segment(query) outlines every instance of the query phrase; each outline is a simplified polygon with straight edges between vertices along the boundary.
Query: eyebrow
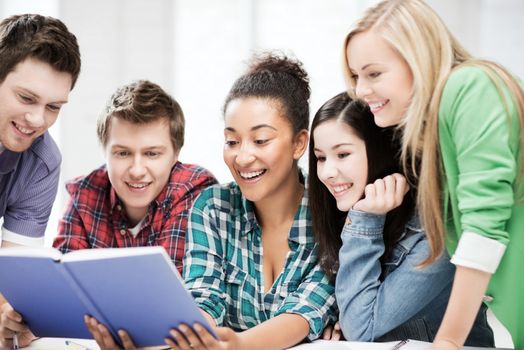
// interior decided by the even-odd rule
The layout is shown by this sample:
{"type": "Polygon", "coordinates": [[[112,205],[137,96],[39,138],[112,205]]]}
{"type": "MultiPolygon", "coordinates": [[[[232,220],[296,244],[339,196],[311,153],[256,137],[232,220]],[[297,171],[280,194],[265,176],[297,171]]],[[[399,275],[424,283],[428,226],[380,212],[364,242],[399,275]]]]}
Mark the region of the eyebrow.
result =
{"type": "MultiPolygon", "coordinates": [[[[30,90],[24,87],[18,86],[16,87],[21,90],[25,93],[32,96],[33,97],[37,99],[38,99],[42,98],[37,94],[30,90]]],[[[54,101],[49,103],[67,104],[68,100],[64,100],[62,101],[54,101]]]]}
{"type": "MultiPolygon", "coordinates": [[[[356,144],[350,143],[339,143],[341,144],[337,144],[330,148],[333,150],[337,150],[335,149],[339,148],[343,146],[353,146],[356,144]]],[[[318,151],[321,152],[323,151],[315,147],[314,150],[314,151],[318,151]]]]}
{"type": "MultiPolygon", "coordinates": [[[[258,129],[265,128],[269,128],[275,131],[277,131],[278,130],[274,127],[270,125],[266,124],[261,124],[254,126],[249,130],[253,131],[260,130],[258,129]]],[[[233,128],[231,127],[227,127],[223,130],[233,132],[235,132],[237,131],[233,128]]]]}
{"type": "MultiPolygon", "coordinates": [[[[156,145],[154,146],[146,147],[140,150],[162,149],[160,150],[166,149],[166,146],[160,145],[156,145]]],[[[113,144],[115,145],[111,145],[111,149],[116,149],[118,148],[127,149],[130,147],[128,146],[117,144],[113,144]]]]}

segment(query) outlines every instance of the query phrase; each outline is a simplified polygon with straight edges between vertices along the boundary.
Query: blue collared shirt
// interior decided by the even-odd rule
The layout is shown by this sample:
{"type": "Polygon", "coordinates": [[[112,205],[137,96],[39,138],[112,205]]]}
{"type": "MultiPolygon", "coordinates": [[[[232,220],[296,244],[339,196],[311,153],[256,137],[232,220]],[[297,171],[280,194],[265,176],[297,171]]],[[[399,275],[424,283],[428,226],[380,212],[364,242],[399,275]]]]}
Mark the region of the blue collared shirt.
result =
{"type": "Polygon", "coordinates": [[[44,234],[55,197],[57,192],[61,160],[61,156],[58,148],[51,136],[47,132],[33,142],[30,148],[23,152],[16,153],[6,149],[0,154],[0,215],[3,219],[2,231],[4,240],[23,245],[36,245],[43,244],[44,234]]]}

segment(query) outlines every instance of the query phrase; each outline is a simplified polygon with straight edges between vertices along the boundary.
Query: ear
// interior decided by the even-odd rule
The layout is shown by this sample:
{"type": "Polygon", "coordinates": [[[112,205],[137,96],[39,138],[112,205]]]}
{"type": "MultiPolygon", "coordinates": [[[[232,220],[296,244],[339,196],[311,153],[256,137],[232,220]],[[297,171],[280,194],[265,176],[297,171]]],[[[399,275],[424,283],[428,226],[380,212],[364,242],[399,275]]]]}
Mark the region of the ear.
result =
{"type": "Polygon", "coordinates": [[[293,158],[296,160],[300,159],[304,153],[307,148],[309,139],[309,135],[307,129],[303,129],[297,133],[294,137],[293,146],[294,147],[293,158]]]}

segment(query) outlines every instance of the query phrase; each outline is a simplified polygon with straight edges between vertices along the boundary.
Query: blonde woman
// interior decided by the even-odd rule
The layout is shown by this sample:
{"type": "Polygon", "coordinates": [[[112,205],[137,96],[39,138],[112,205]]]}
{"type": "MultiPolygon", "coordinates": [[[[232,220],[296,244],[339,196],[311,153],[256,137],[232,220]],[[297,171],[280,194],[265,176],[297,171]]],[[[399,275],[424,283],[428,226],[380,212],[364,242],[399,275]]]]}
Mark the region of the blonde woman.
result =
{"type": "Polygon", "coordinates": [[[369,9],[346,38],[344,49],[344,70],[350,93],[355,94],[369,104],[376,124],[381,127],[398,126],[403,132],[402,158],[405,168],[415,174],[418,182],[418,205],[428,237],[431,252],[422,266],[433,262],[447,249],[457,267],[450,298],[445,315],[434,342],[434,347],[440,349],[459,349],[467,337],[482,301],[488,305],[511,333],[516,348],[524,348],[524,279],[519,269],[524,262],[524,226],[524,194],[521,145],[523,140],[521,125],[524,118],[524,92],[515,78],[505,69],[496,63],[475,59],[455,39],[435,12],[421,0],[394,0],[381,2],[369,9]]]}

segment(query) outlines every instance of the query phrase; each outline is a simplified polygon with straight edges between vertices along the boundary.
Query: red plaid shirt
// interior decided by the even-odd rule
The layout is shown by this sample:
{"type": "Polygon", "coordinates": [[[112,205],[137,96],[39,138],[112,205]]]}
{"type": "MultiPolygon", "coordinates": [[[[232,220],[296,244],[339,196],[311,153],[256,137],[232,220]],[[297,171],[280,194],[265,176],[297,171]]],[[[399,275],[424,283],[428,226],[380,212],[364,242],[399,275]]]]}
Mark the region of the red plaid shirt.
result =
{"type": "Polygon", "coordinates": [[[78,178],[66,184],[66,188],[70,195],[64,216],[59,223],[58,235],[54,241],[53,246],[64,253],[74,250],[90,248],[130,247],[145,246],[163,246],[172,259],[180,273],[182,272],[182,261],[184,253],[184,246],[188,215],[193,202],[201,191],[207,187],[217,182],[213,175],[205,169],[194,165],[190,165],[177,162],[172,170],[169,182],[154,201],[150,204],[149,209],[138,234],[135,238],[128,230],[129,224],[121,203],[110,183],[105,165],[97,169],[87,176],[78,178]]]}

